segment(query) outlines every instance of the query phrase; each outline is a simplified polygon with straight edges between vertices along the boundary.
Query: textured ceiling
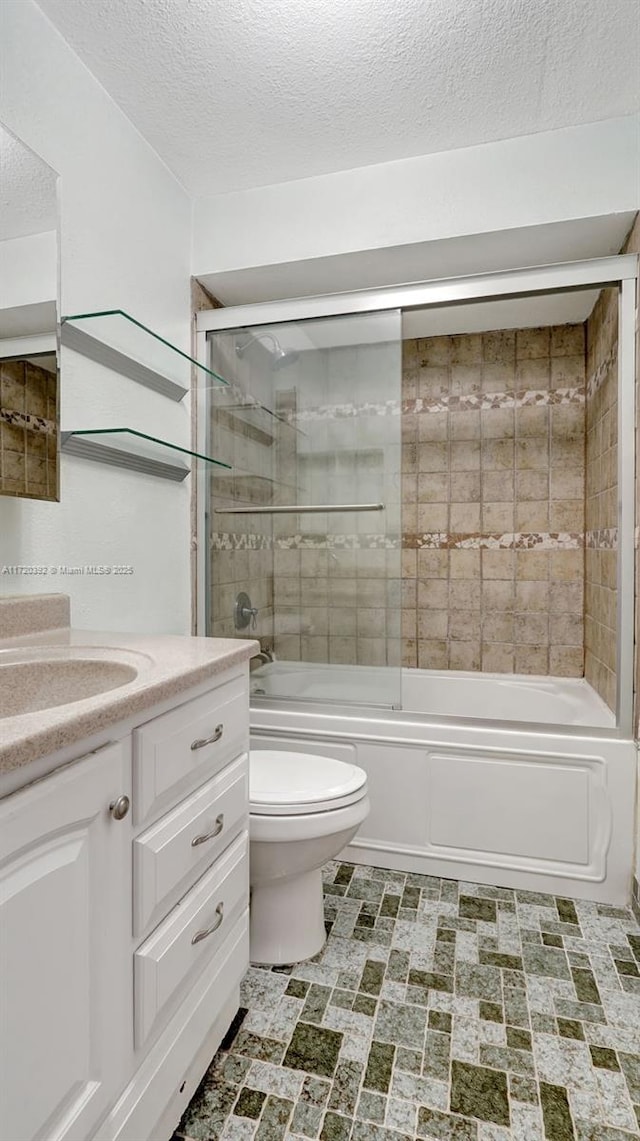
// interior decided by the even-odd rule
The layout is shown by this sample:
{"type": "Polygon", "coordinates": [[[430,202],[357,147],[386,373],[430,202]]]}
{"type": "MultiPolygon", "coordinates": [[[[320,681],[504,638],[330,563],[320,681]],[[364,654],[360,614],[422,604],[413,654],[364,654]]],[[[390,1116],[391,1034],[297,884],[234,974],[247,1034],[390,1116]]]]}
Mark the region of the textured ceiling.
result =
{"type": "Polygon", "coordinates": [[[632,113],[639,106],[640,0],[268,0],[37,0],[46,14],[190,192],[204,195],[290,180],[632,113]]]}
{"type": "Polygon", "coordinates": [[[43,160],[0,125],[0,240],[22,237],[55,229],[57,225],[57,200],[56,189],[57,175],[43,160]]]}

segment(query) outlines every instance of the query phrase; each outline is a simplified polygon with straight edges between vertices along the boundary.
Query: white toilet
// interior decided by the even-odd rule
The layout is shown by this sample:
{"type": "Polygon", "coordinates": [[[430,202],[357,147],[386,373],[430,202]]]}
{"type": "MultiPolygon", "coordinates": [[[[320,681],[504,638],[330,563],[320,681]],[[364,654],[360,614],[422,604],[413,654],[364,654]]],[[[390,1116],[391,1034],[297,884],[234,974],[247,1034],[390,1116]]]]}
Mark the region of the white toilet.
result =
{"type": "Polygon", "coordinates": [[[321,867],[351,841],[369,812],[366,773],[357,766],[324,756],[279,750],[253,750],[250,755],[250,824],[251,962],[278,965],[292,963],[312,957],[322,948],[325,938],[321,867]]]}

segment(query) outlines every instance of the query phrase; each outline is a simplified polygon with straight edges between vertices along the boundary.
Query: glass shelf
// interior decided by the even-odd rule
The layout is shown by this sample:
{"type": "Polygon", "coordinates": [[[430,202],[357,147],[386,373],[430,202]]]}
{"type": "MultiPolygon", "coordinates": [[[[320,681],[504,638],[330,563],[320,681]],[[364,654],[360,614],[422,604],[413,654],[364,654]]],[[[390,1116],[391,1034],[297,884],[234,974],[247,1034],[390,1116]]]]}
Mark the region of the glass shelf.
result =
{"type": "Polygon", "coordinates": [[[188,465],[161,458],[166,452],[186,455],[223,469],[232,470],[229,465],[205,455],[130,428],[112,428],[68,431],[61,433],[61,452],[111,466],[133,470],[178,482],[182,481],[192,471],[188,465]],[[109,443],[101,442],[106,437],[109,443]]]}
{"type": "Polygon", "coordinates": [[[232,414],[237,419],[251,426],[256,426],[274,439],[276,430],[281,427],[286,428],[300,435],[308,435],[286,416],[274,411],[267,406],[243,391],[239,386],[232,382],[224,381],[226,388],[222,389],[218,386],[206,386],[206,390],[212,394],[213,398],[211,405],[212,411],[232,414]]]}
{"type": "Polygon", "coordinates": [[[182,400],[190,386],[192,366],[208,379],[226,387],[227,381],[123,310],[117,309],[69,315],[61,319],[61,343],[106,367],[176,401],[182,400]]]}

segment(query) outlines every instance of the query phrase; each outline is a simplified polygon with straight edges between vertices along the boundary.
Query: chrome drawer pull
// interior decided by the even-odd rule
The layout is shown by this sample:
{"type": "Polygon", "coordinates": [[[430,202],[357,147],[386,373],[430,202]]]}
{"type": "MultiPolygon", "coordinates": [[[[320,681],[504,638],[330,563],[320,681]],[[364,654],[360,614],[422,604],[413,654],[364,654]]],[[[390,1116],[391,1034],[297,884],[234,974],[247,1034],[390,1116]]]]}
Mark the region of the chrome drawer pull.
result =
{"type": "Polygon", "coordinates": [[[223,921],[223,915],[224,903],[220,902],[216,908],[216,912],[217,918],[213,925],[207,929],[197,932],[192,938],[191,942],[195,945],[206,938],[220,927],[223,921]]]}
{"type": "Polygon", "coordinates": [[[223,724],[219,724],[215,729],[212,735],[206,738],[193,741],[191,745],[191,750],[196,750],[218,741],[222,737],[224,728],[223,724]]]}
{"type": "Polygon", "coordinates": [[[220,813],[216,818],[215,826],[214,829],[207,833],[195,837],[191,842],[191,846],[195,847],[212,839],[219,835],[222,831],[224,827],[224,813],[220,813]]]}

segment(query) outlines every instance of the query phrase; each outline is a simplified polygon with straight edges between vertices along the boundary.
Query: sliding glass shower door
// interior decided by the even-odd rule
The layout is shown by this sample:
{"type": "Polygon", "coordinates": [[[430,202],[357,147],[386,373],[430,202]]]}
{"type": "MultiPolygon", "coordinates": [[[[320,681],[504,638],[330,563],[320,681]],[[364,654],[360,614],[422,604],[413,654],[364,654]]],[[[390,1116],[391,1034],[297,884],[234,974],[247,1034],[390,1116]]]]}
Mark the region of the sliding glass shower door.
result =
{"type": "Polygon", "coordinates": [[[257,697],[400,705],[401,665],[401,311],[393,311],[250,327],[208,334],[210,367],[229,383],[210,390],[207,423],[209,453],[231,465],[232,471],[209,475],[207,506],[209,548],[208,631],[215,636],[259,637],[265,662],[252,673],[252,689],[257,697]]]}

